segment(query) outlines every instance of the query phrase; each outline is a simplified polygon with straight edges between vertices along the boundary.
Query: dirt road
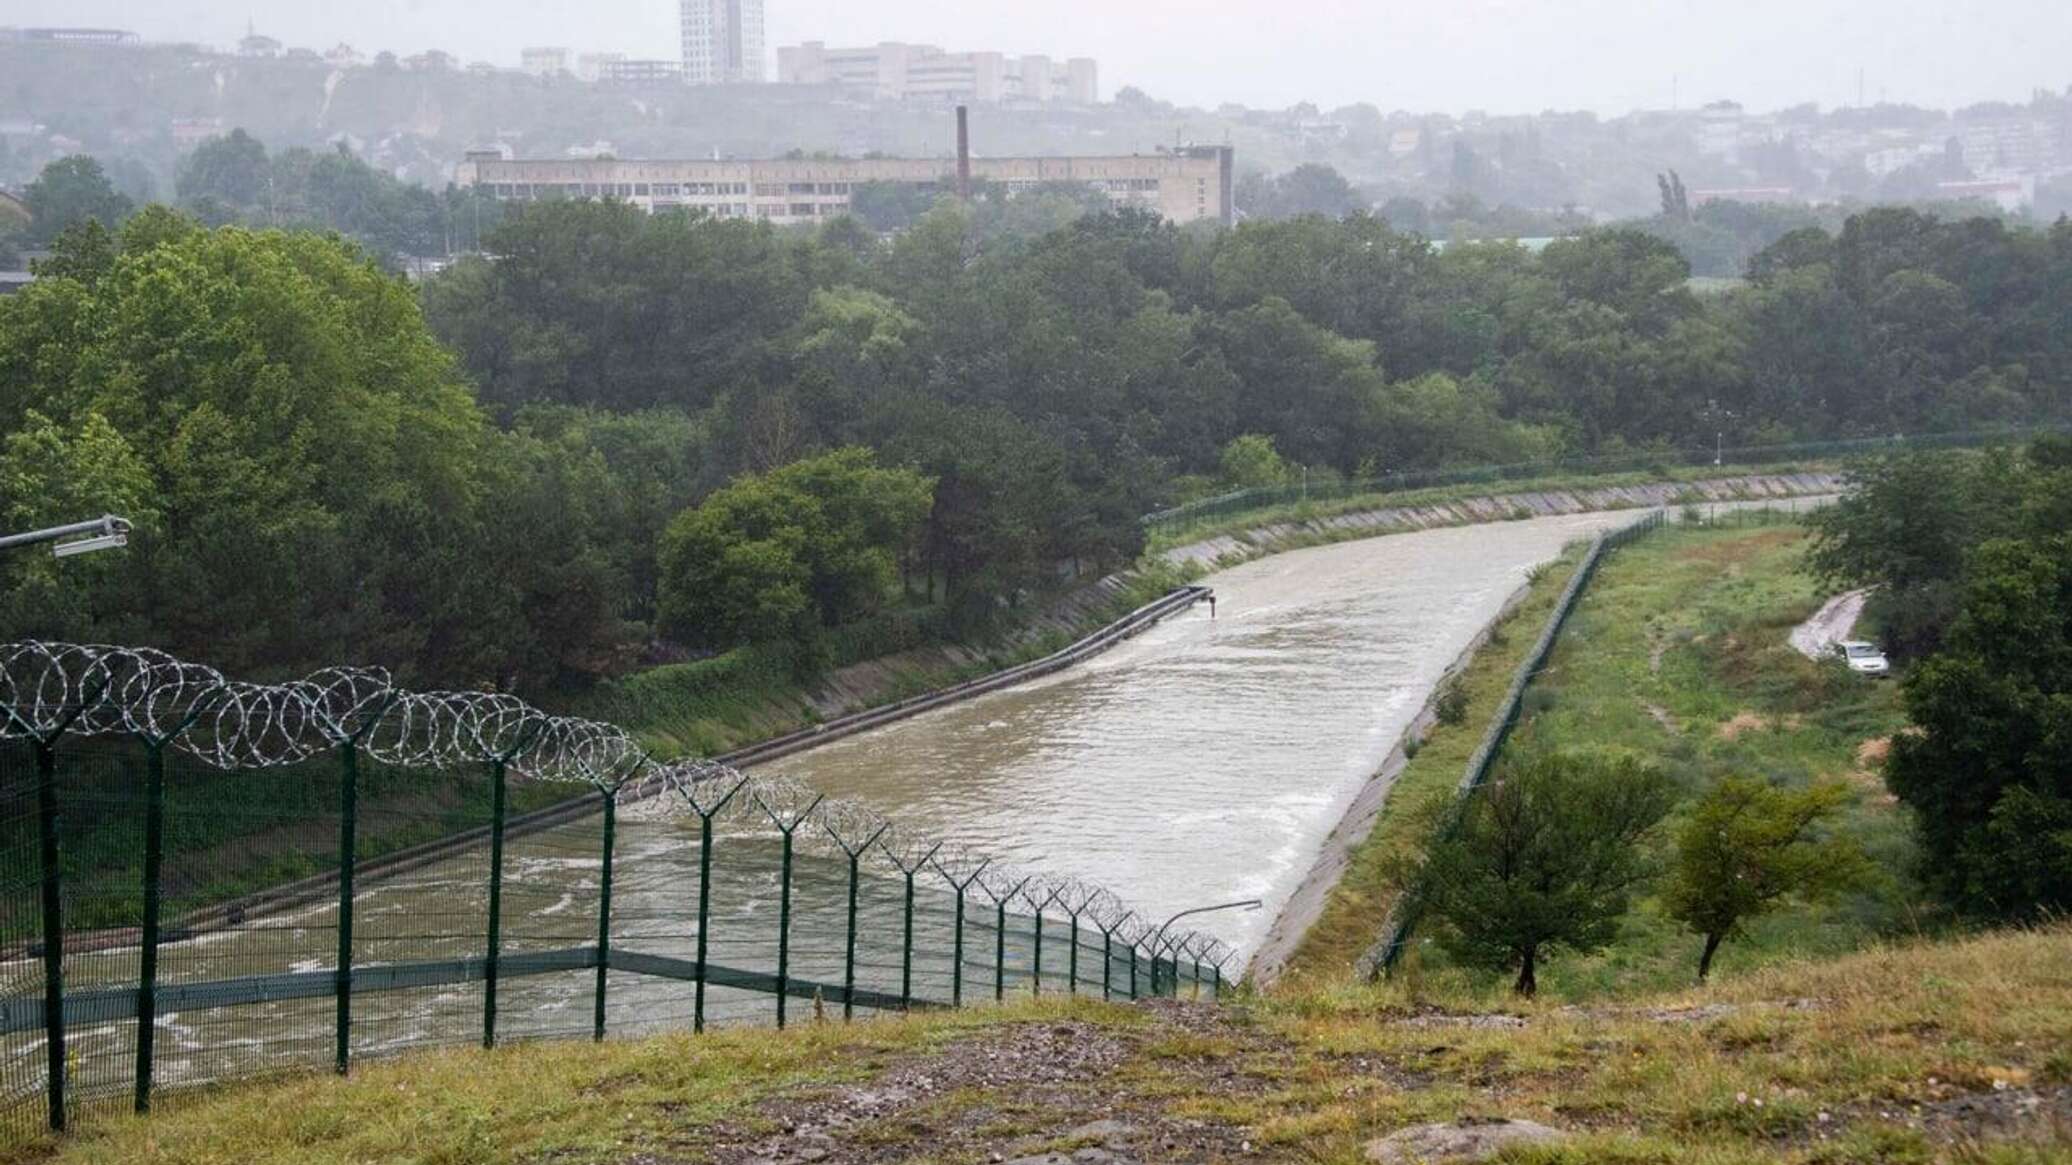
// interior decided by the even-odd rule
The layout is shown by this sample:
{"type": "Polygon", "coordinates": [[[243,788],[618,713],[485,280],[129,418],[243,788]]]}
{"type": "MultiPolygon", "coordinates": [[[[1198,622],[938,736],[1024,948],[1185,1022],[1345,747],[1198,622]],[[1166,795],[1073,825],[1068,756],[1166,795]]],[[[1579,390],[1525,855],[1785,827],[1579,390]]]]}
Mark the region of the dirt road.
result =
{"type": "Polygon", "coordinates": [[[1827,601],[1814,615],[1791,632],[1788,640],[1796,650],[1811,658],[1820,658],[1829,653],[1834,645],[1848,639],[1862,613],[1868,593],[1867,588],[1841,594],[1827,601]]]}

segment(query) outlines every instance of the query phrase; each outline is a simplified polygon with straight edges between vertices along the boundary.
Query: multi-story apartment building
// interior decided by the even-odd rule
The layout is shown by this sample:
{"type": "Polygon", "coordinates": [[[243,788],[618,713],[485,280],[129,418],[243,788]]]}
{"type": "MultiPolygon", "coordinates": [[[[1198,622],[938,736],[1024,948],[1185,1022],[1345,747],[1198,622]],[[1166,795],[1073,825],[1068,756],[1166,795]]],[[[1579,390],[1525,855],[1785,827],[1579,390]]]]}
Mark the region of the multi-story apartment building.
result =
{"type": "Polygon", "coordinates": [[[933,45],[886,42],[870,47],[828,48],[823,42],[811,41],[778,49],[778,79],[782,84],[839,85],[891,100],[932,99],[953,102],[995,103],[1012,100],[1059,101],[1090,106],[1098,101],[1098,65],[1091,58],[1073,58],[1061,63],[1042,55],[1012,56],[995,51],[949,52],[933,45]]]}
{"type": "MultiPolygon", "coordinates": [[[[482,188],[498,199],[528,201],[561,198],[615,198],[650,210],[688,208],[723,218],[750,218],[785,225],[811,224],[847,213],[855,186],[874,183],[902,183],[947,193],[957,187],[955,159],[799,159],[740,161],[668,160],[511,160],[487,150],[470,152],[455,173],[459,185],[482,188]]],[[[1209,145],[1156,154],[1106,157],[976,158],[970,160],[972,178],[1002,186],[1012,195],[1050,183],[1081,183],[1106,192],[1116,205],[1148,208],[1177,223],[1232,221],[1233,150],[1209,145]]]]}
{"type": "Polygon", "coordinates": [[[681,55],[685,80],[693,84],[751,83],[764,81],[766,48],[763,0],[680,0],[681,55]]]}
{"type": "Polygon", "coordinates": [[[1980,175],[2038,174],[2051,171],[2061,164],[2058,148],[2059,138],[2056,128],[2042,118],[2024,115],[2014,115],[1981,120],[1962,120],[1954,127],[1952,135],[1957,139],[1967,168],[1980,175]]]}
{"type": "Polygon", "coordinates": [[[542,46],[523,48],[520,55],[520,71],[535,76],[551,77],[571,71],[571,50],[565,47],[542,46]]]}

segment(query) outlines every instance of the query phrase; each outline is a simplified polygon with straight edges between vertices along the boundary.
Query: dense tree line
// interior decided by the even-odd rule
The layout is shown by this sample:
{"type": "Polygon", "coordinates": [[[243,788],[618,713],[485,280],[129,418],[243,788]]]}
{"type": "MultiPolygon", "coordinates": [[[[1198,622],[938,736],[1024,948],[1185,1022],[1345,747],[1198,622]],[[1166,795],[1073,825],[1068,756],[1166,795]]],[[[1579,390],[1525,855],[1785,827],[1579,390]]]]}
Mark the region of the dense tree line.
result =
{"type": "MultiPolygon", "coordinates": [[[[296,148],[270,155],[262,143],[239,129],[204,142],[182,160],[174,186],[174,204],[208,226],[234,225],[332,231],[348,236],[388,263],[479,247],[483,233],[502,219],[502,203],[469,190],[450,187],[442,194],[374,169],[343,145],[320,151],[296,148]]],[[[19,226],[0,216],[0,254],[15,254],[25,247],[46,246],[68,227],[91,218],[112,231],[139,205],[96,157],[75,154],[49,163],[22,193],[31,220],[19,226]]]]}
{"type": "Polygon", "coordinates": [[[1952,903],[1975,917],[2027,920],[2072,909],[2072,536],[2072,440],[2045,437],[2017,457],[2002,449],[1986,455],[1947,453],[1897,457],[1860,468],[1854,493],[1821,516],[1813,566],[1840,584],[1875,586],[1871,613],[1917,663],[1902,682],[1913,730],[1895,738],[1885,774],[1889,785],[1915,812],[1925,851],[1924,877],[1952,903]]]}
{"type": "Polygon", "coordinates": [[[809,235],[582,202],[534,206],[487,238],[495,259],[465,262],[427,288],[427,315],[499,410],[542,400],[606,409],[671,408],[710,419],[734,471],[772,468],[805,450],[856,444],[933,460],[920,468],[955,489],[943,432],[967,423],[1045,454],[1025,462],[1071,485],[1052,550],[1102,558],[1129,547],[1125,516],[1211,483],[1229,441],[1253,433],[1311,472],[1345,474],[1680,444],[1747,443],[1951,429],[2061,415],[2072,364],[2072,226],[2039,233],[1988,220],[1945,222],[1902,209],[1865,212],[1834,233],[1794,230],[1753,256],[1748,289],[1700,299],[1684,287],[1690,268],[1670,244],[1636,231],[1602,231],[1555,243],[1536,256],[1506,245],[1434,248],[1367,215],[1245,224],[1230,232],[1184,231],[1137,212],[1090,215],[1053,230],[986,236],[971,210],[945,204],[885,244],[846,220],[809,235]]]}
{"type": "Polygon", "coordinates": [[[70,561],[17,552],[0,565],[0,633],[150,643],[252,675],[292,674],[329,660],[389,663],[414,682],[486,683],[534,689],[624,665],[609,654],[630,640],[622,623],[652,612],[654,541],[699,487],[698,431],[678,415],[600,415],[573,409],[527,409],[504,431],[489,424],[447,351],[425,330],[414,292],[343,243],[311,234],[210,230],[160,207],[132,216],[115,237],[91,220],[63,233],[42,279],[0,305],[0,517],[8,529],[36,528],[113,510],[137,524],[127,552],[70,561]]]}
{"type": "Polygon", "coordinates": [[[208,225],[238,224],[337,231],[358,241],[372,253],[385,258],[440,255],[479,244],[481,233],[501,217],[501,203],[452,186],[441,194],[373,168],[342,144],[326,150],[291,148],[270,155],[262,142],[239,129],[202,143],[182,159],[175,178],[176,204],[208,225]]]}
{"type": "MultiPolygon", "coordinates": [[[[1885,210],[1786,236],[1753,258],[1747,290],[1699,299],[1676,249],[1642,232],[1600,231],[1546,247],[1433,246],[1362,213],[1185,231],[1139,211],[1012,218],[1009,199],[940,204],[888,239],[848,218],[805,232],[581,201],[534,204],[485,232],[485,257],[463,261],[413,294],[348,244],[307,234],[217,229],[154,207],[110,234],[97,214],[80,215],[36,285],[0,306],[0,425],[9,435],[0,494],[13,525],[111,507],[141,514],[137,553],[57,578],[46,561],[5,564],[6,630],[151,640],[252,672],[369,657],[430,680],[548,685],[608,674],[674,642],[713,649],[771,633],[775,621],[664,609],[672,522],[743,474],[789,500],[771,529],[823,530],[783,482],[793,463],[844,449],[928,487],[909,529],[866,541],[879,584],[888,553],[910,594],[951,629],[972,630],[1076,573],[1114,568],[1140,551],[1142,513],[1208,491],[1248,483],[1691,444],[1884,434],[2062,415],[2072,362],[2072,226],[2041,232],[1885,210]]],[[[192,197],[252,198],[280,162],[230,138],[184,176],[192,197]]],[[[838,549],[813,538],[782,571],[806,579],[838,549]]],[[[818,623],[871,615],[873,600],[817,605],[818,623]]],[[[770,540],[740,527],[705,531],[721,547],[770,540]]]]}
{"type": "Polygon", "coordinates": [[[1469,795],[1454,828],[1443,829],[1424,857],[1400,859],[1398,877],[1413,880],[1441,924],[1437,938],[1464,965],[1515,975],[1513,989],[1524,996],[1536,993],[1538,968],[1551,956],[1600,951],[1616,940],[1634,899],[1651,885],[1661,890],[1667,913],[1702,941],[1695,974],[1704,981],[1722,944],[1756,918],[1790,904],[1827,898],[1867,879],[1870,863],[1859,842],[1832,828],[1847,791],[1834,782],[1790,790],[1750,776],[1726,775],[1691,801],[1668,839],[1657,837],[1679,801],[1677,783],[1660,770],[1615,752],[1533,752],[1507,759],[1469,795]]]}

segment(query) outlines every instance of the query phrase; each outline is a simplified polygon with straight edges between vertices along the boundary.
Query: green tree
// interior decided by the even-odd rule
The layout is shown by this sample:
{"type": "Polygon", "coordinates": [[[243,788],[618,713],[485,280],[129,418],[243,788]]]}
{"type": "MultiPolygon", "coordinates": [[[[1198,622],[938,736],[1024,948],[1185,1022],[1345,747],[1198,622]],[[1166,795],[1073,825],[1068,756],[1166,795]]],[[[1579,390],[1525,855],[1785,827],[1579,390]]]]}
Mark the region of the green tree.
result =
{"type": "MultiPolygon", "coordinates": [[[[0,303],[0,432],[28,428],[27,410],[36,410],[60,434],[84,434],[96,415],[134,452],[150,485],[136,507],[156,515],[65,614],[15,603],[0,634],[137,638],[247,674],[277,674],[346,658],[387,664],[408,678],[477,679],[502,669],[458,651],[459,627],[494,605],[487,590],[468,595],[478,507],[487,506],[482,458],[490,434],[445,353],[423,328],[412,288],[383,274],[346,243],[309,235],[141,229],[107,262],[76,263],[0,303]]],[[[72,464],[118,462],[112,453],[72,464]]]]}
{"type": "Polygon", "coordinates": [[[1383,383],[1374,343],[1347,339],[1309,322],[1287,301],[1272,296],[1254,306],[1222,315],[1215,328],[1216,341],[1239,383],[1238,412],[1274,440],[1277,450],[1297,463],[1351,470],[1363,456],[1357,421],[1362,402],[1383,383]]]}
{"type": "Polygon", "coordinates": [[[1458,826],[1430,850],[1422,876],[1430,908],[1446,925],[1442,941],[1463,962],[1497,971],[1515,971],[1514,991],[1527,997],[1536,993],[1538,963],[1554,950],[1595,951],[1612,940],[1634,889],[1653,872],[1641,843],[1672,804],[1671,786],[1660,773],[1624,755],[1549,754],[1509,763],[1470,796],[1458,826]]]}
{"type": "Polygon", "coordinates": [[[212,138],[200,144],[180,162],[175,181],[175,193],[182,205],[190,205],[202,199],[209,199],[236,208],[250,208],[262,204],[272,178],[266,147],[239,127],[226,136],[212,138]]]}
{"type": "MultiPolygon", "coordinates": [[[[11,532],[71,523],[110,513],[122,516],[147,535],[161,526],[156,492],[146,462],[101,413],[88,411],[67,430],[35,410],[24,413],[19,426],[0,440],[0,528],[11,532]]],[[[47,555],[17,553],[0,560],[0,626],[39,626],[78,636],[94,625],[92,596],[120,575],[120,564],[106,555],[62,562],[47,555]]]]}
{"type": "Polygon", "coordinates": [[[1872,601],[1892,647],[1906,654],[1923,654],[1935,649],[1956,613],[1968,555],[1981,541],[2016,533],[2032,483],[2020,458],[1932,450],[1873,458],[1850,467],[1845,496],[1813,517],[1814,539],[1807,565],[1833,587],[1875,587],[1872,601]]]}
{"type": "Polygon", "coordinates": [[[881,468],[868,449],[850,448],[799,461],[767,474],[741,476],[671,522],[663,536],[660,558],[659,623],[665,632],[710,648],[777,640],[808,648],[820,628],[835,626],[873,610],[896,580],[898,556],[927,511],[931,482],[912,470],[881,468]]]}
{"type": "Polygon", "coordinates": [[[1223,447],[1218,461],[1223,482],[1234,488],[1243,489],[1286,485],[1291,477],[1291,471],[1276,449],[1272,438],[1259,434],[1247,434],[1234,438],[1223,447]]]}
{"type": "Polygon", "coordinates": [[[893,233],[907,229],[934,205],[938,195],[915,183],[866,182],[854,184],[851,192],[850,213],[874,231],[881,233],[893,233]]]}
{"type": "Polygon", "coordinates": [[[1240,199],[1240,205],[1250,216],[1268,219],[1282,219],[1313,215],[1336,219],[1368,208],[1369,204],[1339,172],[1330,166],[1316,163],[1306,163],[1274,178],[1261,178],[1247,188],[1251,199],[1240,199]]]}
{"type": "Polygon", "coordinates": [[[1729,776],[1719,781],[1693,805],[1676,833],[1676,851],[1665,897],[1668,913],[1704,939],[1696,977],[1706,979],[1719,946],[1751,920],[1792,899],[1809,900],[1830,895],[1858,882],[1869,868],[1861,845],[1832,831],[1833,819],[1850,796],[1846,786],[1830,783],[1789,791],[1752,778],[1729,776]]]}
{"type": "Polygon", "coordinates": [[[1918,665],[1904,683],[1908,714],[1919,731],[1896,736],[1885,775],[1894,793],[1913,809],[1926,851],[1925,874],[1948,900],[1969,914],[1992,919],[2029,920],[2072,909],[2072,536],[2054,532],[2033,541],[1999,540],[1978,548],[1971,560],[1945,650],[1918,665]]]}
{"type": "Polygon", "coordinates": [[[74,224],[90,219],[111,230],[133,209],[131,200],[114,189],[98,160],[88,155],[72,155],[49,163],[22,194],[32,216],[28,237],[33,242],[48,242],[74,224]]]}

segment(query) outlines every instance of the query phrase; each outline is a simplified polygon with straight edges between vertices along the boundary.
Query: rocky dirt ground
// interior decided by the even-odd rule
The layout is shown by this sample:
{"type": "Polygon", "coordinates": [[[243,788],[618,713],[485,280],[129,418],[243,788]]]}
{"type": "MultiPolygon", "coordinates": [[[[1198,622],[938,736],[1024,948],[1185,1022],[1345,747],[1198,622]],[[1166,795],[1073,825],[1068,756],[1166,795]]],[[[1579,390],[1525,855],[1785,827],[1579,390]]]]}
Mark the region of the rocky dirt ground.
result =
{"type": "Polygon", "coordinates": [[[1013,1165],[1230,1160],[1255,1152],[1244,1129],[1175,1114],[1164,1102],[1184,1093],[1192,1105],[1205,1096],[1257,1093],[1269,1086],[1253,1068],[1290,1057],[1288,1045],[1245,1022],[1231,1009],[1159,1001],[1141,1005],[1150,1022],[1120,1027],[1075,1020],[1022,1023],[983,1029],[923,1054],[889,1061],[866,1083],[798,1091],[764,1106],[754,1128],[729,1124],[711,1131],[703,1148],[718,1165],[799,1165],[810,1162],[999,1161],[1013,1165]]]}
{"type": "MultiPolygon", "coordinates": [[[[766,1099],[752,1119],[721,1123],[687,1140],[685,1158],[642,1154],[627,1165],[671,1165],[693,1161],[729,1165],[978,1162],[993,1165],[1131,1165],[1137,1163],[1319,1160],[1302,1142],[1263,1140],[1255,1126],[1218,1118],[1216,1109],[1296,1115],[1318,1097],[1355,1098],[1381,1091],[1402,1093],[1489,1081],[1450,1080],[1428,1069],[1450,1030],[1524,1030],[1539,1020],[1514,1014],[1425,1011],[1390,1020],[1399,1031],[1427,1031],[1414,1055],[1344,1054],[1305,1047],[1253,1021],[1244,1008],[1160,1002],[1139,1005],[1139,1021],[1118,1024],[1063,1017],[971,1029],[925,1051],[886,1054],[859,1083],[803,1087],[766,1099]],[[1290,1088],[1291,1082],[1321,1079],[1326,1087],[1290,1088]]],[[[1976,1090],[1943,1086],[1942,1099],[1926,1105],[1841,1107],[1818,1113],[1810,1131],[1773,1146],[1792,1158],[1854,1131],[1910,1131],[1943,1150],[1928,1159],[1969,1161],[1976,1147],[1993,1141],[2062,1146],[2072,1128],[2072,1088],[1997,1082],[1976,1090]]],[[[1608,1132],[1589,1120],[1563,1128],[1482,1111],[1456,1121],[1407,1125],[1368,1140],[1355,1159],[1389,1162],[1485,1160],[1514,1140],[1558,1148],[1569,1138],[1608,1132]]],[[[1822,1000],[1798,998],[1771,1002],[1659,1008],[1561,1008],[1550,1017],[1688,1028],[1762,1014],[1819,1011],[1822,1000]]]]}

